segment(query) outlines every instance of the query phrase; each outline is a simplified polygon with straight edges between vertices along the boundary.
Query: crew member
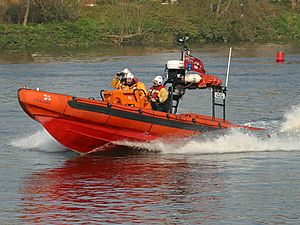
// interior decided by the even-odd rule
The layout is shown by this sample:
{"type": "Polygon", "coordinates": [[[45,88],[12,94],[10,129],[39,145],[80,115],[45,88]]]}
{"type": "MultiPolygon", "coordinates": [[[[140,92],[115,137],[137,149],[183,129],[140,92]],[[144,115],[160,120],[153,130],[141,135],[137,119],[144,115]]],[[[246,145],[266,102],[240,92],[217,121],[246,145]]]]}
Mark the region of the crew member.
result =
{"type": "Polygon", "coordinates": [[[168,96],[169,94],[166,88],[163,84],[163,80],[162,76],[156,76],[153,80],[153,86],[150,88],[148,96],[151,103],[152,109],[154,110],[166,112],[168,111],[168,96]]]}
{"type": "Polygon", "coordinates": [[[133,73],[131,73],[129,69],[126,68],[119,73],[117,73],[115,77],[112,81],[112,87],[117,89],[124,90],[138,89],[143,90],[147,95],[147,89],[144,83],[135,78],[133,73]]]}

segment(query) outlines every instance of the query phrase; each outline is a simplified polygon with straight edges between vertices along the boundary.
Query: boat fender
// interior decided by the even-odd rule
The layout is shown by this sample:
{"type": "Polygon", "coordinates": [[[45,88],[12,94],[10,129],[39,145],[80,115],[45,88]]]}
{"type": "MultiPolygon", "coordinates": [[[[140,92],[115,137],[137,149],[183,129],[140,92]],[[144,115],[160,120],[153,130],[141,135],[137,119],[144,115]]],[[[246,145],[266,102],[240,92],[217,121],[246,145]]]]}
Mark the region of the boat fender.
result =
{"type": "Polygon", "coordinates": [[[93,97],[89,97],[90,100],[95,100],[95,98],[93,97]]]}
{"type": "Polygon", "coordinates": [[[76,97],[72,97],[73,100],[76,101],[77,101],[77,98],[76,97]]]}
{"type": "Polygon", "coordinates": [[[138,110],[139,114],[142,114],[143,110],[141,109],[138,110]]]}
{"type": "Polygon", "coordinates": [[[108,103],[107,106],[109,108],[113,107],[112,106],[112,104],[108,103]]]}
{"type": "Polygon", "coordinates": [[[196,119],[194,117],[192,120],[193,123],[196,123],[196,119]]]}
{"type": "Polygon", "coordinates": [[[187,74],[184,79],[184,82],[187,83],[195,83],[195,84],[199,83],[202,79],[202,77],[200,75],[196,74],[187,74]]]}
{"type": "Polygon", "coordinates": [[[218,127],[221,128],[222,128],[221,122],[220,124],[218,121],[218,127]]]}
{"type": "Polygon", "coordinates": [[[169,120],[170,116],[169,114],[168,114],[166,114],[166,118],[168,118],[169,120]]]}

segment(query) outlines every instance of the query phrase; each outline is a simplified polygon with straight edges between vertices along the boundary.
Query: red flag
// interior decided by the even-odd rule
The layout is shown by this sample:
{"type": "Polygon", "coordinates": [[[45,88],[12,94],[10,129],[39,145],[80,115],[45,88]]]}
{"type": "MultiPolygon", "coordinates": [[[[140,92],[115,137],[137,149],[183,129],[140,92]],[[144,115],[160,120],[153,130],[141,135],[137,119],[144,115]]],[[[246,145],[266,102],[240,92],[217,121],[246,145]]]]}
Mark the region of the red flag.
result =
{"type": "Polygon", "coordinates": [[[204,68],[204,65],[202,61],[195,57],[191,55],[187,55],[186,53],[184,61],[184,68],[187,69],[195,71],[200,73],[201,74],[205,74],[206,72],[204,68]]]}

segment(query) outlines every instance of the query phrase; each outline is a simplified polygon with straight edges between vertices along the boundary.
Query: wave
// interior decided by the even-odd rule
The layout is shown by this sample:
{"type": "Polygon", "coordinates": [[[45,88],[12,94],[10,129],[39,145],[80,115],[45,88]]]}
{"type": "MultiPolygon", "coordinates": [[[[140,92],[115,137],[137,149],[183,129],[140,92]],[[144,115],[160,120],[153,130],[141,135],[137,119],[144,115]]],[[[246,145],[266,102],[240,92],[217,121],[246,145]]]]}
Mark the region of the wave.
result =
{"type": "Polygon", "coordinates": [[[130,142],[126,141],[118,143],[132,148],[137,148],[146,149],[150,151],[158,151],[162,153],[197,154],[233,153],[250,152],[279,151],[300,151],[300,106],[294,106],[292,109],[285,113],[285,121],[283,122],[278,120],[270,121],[263,121],[249,122],[244,124],[253,126],[266,128],[267,130],[262,132],[258,131],[248,131],[240,129],[232,129],[221,132],[212,132],[192,138],[186,139],[173,139],[170,141],[166,141],[158,140],[147,143],[135,142],[130,142]]]}
{"type": "Polygon", "coordinates": [[[300,133],[300,106],[293,106],[291,110],[287,111],[285,114],[286,121],[282,124],[281,130],[282,132],[289,131],[299,131],[300,133]]]}
{"type": "Polygon", "coordinates": [[[147,149],[149,151],[165,153],[188,154],[204,154],[227,153],[255,152],[274,151],[291,151],[300,150],[300,133],[279,134],[267,135],[263,137],[256,136],[252,133],[245,133],[244,131],[236,129],[228,130],[224,135],[210,133],[209,135],[204,135],[188,139],[176,139],[171,142],[159,140],[147,143],[139,142],[130,142],[126,141],[117,143],[133,148],[147,149]]]}
{"type": "Polygon", "coordinates": [[[24,149],[38,149],[43,151],[52,152],[62,151],[66,149],[59,143],[44,129],[42,130],[38,130],[37,132],[26,137],[23,137],[17,138],[11,141],[10,144],[12,146],[24,149]]]}

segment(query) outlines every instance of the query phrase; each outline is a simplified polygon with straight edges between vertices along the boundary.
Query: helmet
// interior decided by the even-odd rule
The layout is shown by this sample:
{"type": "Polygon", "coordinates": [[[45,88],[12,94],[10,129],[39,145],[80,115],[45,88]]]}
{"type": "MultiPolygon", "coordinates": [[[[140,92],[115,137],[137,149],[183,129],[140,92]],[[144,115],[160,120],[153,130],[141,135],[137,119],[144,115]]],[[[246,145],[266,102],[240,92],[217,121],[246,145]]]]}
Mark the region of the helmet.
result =
{"type": "Polygon", "coordinates": [[[156,76],[153,80],[154,85],[162,85],[163,83],[163,77],[161,76],[156,76]]]}
{"type": "Polygon", "coordinates": [[[131,71],[127,68],[126,68],[121,71],[125,74],[131,73],[129,72],[131,71]]]}
{"type": "Polygon", "coordinates": [[[134,75],[127,69],[129,71],[127,74],[126,72],[124,78],[127,79],[133,79],[134,77],[134,75]]]}

